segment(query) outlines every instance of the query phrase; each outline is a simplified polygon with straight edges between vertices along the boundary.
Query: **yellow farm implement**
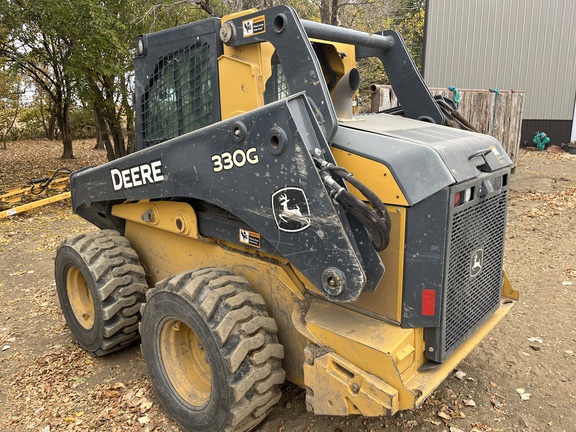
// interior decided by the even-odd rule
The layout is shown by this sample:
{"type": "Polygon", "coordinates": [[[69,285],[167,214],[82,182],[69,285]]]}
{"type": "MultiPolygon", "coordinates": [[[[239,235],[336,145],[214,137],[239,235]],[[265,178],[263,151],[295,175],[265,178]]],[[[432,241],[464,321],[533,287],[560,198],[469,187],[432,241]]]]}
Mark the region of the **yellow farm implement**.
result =
{"type": "Polygon", "coordinates": [[[15,187],[4,191],[0,191],[0,220],[5,218],[31,209],[36,208],[55,202],[63,200],[70,197],[69,184],[69,178],[70,170],[61,167],[60,169],[49,172],[47,177],[32,180],[27,184],[19,187],[15,187]]]}

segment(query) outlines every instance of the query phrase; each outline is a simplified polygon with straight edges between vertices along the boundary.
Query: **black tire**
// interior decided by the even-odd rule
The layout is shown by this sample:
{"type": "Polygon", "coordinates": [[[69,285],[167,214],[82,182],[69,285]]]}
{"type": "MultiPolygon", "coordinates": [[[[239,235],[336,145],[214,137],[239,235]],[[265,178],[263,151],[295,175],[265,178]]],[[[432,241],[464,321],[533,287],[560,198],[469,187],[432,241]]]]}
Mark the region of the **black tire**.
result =
{"type": "Polygon", "coordinates": [[[140,332],[142,336],[142,352],[154,390],[167,412],[187,432],[249,431],[261,422],[281,396],[280,385],[285,381],[285,373],[280,363],[284,355],[283,346],[278,343],[276,322],[267,313],[262,297],[252,291],[245,278],[233,275],[228,269],[207,268],[180,274],[159,283],[147,293],[147,301],[143,308],[140,332]]]}
{"type": "Polygon", "coordinates": [[[135,251],[131,248],[128,240],[117,232],[112,230],[103,230],[96,232],[91,232],[67,239],[58,248],[55,260],[55,273],[56,287],[61,307],[68,326],[76,340],[83,349],[97,356],[102,356],[121,349],[139,340],[138,328],[141,305],[144,301],[147,287],[145,272],[135,251]]]}

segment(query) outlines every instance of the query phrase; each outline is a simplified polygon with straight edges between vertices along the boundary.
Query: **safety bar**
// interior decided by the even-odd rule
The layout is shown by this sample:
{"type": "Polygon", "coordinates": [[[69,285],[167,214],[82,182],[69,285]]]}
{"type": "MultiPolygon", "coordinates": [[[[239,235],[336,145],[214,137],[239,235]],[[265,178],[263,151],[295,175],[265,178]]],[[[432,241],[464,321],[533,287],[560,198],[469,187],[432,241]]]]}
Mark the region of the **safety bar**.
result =
{"type": "Polygon", "coordinates": [[[368,48],[376,48],[387,52],[394,44],[394,39],[390,36],[384,36],[343,28],[306,20],[300,20],[304,29],[309,37],[348,44],[360,46],[368,48]]]}

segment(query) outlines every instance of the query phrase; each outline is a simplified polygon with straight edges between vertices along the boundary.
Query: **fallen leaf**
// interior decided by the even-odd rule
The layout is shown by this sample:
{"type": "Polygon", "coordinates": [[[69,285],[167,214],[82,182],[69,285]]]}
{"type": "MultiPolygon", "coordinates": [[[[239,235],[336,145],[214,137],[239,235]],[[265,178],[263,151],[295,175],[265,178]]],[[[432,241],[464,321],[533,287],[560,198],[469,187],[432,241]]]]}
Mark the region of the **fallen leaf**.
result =
{"type": "Polygon", "coordinates": [[[120,393],[119,391],[115,390],[113,390],[105,389],[104,392],[105,395],[110,398],[115,398],[119,397],[120,393]]]}
{"type": "Polygon", "coordinates": [[[531,342],[543,343],[543,342],[542,338],[538,337],[532,337],[528,338],[528,341],[531,342]]]}
{"type": "Polygon", "coordinates": [[[443,411],[439,411],[437,415],[441,418],[446,420],[450,420],[453,418],[448,414],[444,413],[443,411]]]}
{"type": "Polygon", "coordinates": [[[141,412],[145,412],[148,411],[152,406],[153,404],[154,403],[146,399],[144,399],[144,401],[140,404],[140,408],[141,412]]]}
{"type": "Polygon", "coordinates": [[[476,405],[475,401],[471,399],[466,399],[468,400],[464,400],[464,405],[467,406],[472,407],[476,407],[476,405]]]}
{"type": "Polygon", "coordinates": [[[145,425],[143,424],[148,424],[150,422],[150,418],[146,415],[141,417],[140,417],[137,419],[139,423],[145,425]]]}
{"type": "Polygon", "coordinates": [[[454,377],[460,380],[462,380],[466,377],[466,373],[462,371],[456,371],[454,375],[454,377]]]}
{"type": "Polygon", "coordinates": [[[426,421],[437,426],[441,425],[442,423],[442,422],[432,419],[427,419],[426,421]]]}

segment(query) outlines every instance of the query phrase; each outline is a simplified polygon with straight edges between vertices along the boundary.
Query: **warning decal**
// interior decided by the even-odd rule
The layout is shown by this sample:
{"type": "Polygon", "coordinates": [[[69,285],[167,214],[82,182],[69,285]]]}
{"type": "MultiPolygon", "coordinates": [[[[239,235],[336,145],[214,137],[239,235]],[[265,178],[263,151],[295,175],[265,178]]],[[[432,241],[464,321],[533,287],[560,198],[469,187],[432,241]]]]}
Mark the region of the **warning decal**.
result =
{"type": "Polygon", "coordinates": [[[253,247],[260,248],[260,234],[258,233],[243,229],[239,228],[239,242],[253,247]]]}
{"type": "Polygon", "coordinates": [[[265,16],[258,16],[260,17],[253,18],[242,22],[243,36],[246,37],[255,35],[260,34],[265,32],[265,16]]]}

